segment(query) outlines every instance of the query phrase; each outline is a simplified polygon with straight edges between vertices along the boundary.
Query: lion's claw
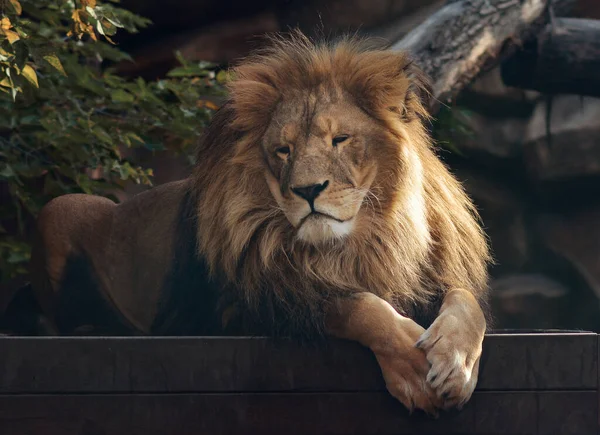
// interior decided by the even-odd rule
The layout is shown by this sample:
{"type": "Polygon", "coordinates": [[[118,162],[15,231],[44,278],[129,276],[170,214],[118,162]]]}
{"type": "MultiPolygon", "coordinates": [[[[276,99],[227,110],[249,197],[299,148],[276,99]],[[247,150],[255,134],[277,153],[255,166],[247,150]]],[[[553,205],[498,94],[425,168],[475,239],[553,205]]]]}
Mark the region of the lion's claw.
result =
{"type": "Polygon", "coordinates": [[[377,347],[374,351],[382,371],[388,391],[408,409],[411,413],[415,410],[422,410],[429,416],[438,417],[442,402],[426,379],[431,366],[427,359],[424,351],[415,347],[415,341],[426,332],[423,328],[410,319],[405,318],[399,323],[399,327],[382,346],[377,347]]]}
{"type": "Polygon", "coordinates": [[[442,409],[449,409],[466,403],[470,398],[476,385],[478,374],[479,357],[481,350],[480,343],[473,344],[464,340],[460,324],[455,317],[441,315],[420,338],[417,343],[417,347],[423,350],[431,366],[426,378],[428,384],[442,404],[442,409]]]}

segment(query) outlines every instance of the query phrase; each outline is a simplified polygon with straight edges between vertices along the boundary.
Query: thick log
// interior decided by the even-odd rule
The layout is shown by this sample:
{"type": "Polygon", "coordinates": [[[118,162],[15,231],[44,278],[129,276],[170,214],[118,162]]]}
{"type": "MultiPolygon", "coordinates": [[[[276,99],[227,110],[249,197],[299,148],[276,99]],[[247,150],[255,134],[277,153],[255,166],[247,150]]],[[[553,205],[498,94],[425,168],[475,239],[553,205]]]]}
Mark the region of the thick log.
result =
{"type": "Polygon", "coordinates": [[[557,18],[553,23],[549,23],[538,37],[527,44],[512,57],[502,65],[502,78],[507,85],[534,90],[550,94],[576,94],[600,97],[600,20],[565,18],[557,18]]]}
{"type": "Polygon", "coordinates": [[[391,49],[409,51],[417,64],[431,77],[433,88],[430,110],[436,112],[440,105],[449,102],[482,71],[487,69],[511,55],[520,44],[539,32],[550,19],[550,8],[556,16],[567,14],[575,4],[575,0],[491,0],[485,1],[463,0],[453,0],[391,47],[391,49]]]}

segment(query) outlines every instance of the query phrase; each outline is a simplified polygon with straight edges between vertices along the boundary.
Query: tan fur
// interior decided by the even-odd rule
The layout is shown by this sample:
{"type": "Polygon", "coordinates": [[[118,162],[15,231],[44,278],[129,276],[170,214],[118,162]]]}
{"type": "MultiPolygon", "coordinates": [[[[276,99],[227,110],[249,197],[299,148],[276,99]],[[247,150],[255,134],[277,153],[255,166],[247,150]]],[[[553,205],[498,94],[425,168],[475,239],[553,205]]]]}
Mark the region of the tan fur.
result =
{"type": "Polygon", "coordinates": [[[198,156],[200,163],[195,174],[198,194],[199,249],[215,275],[221,274],[238,289],[250,307],[278,306],[286,312],[285,320],[299,327],[324,327],[329,334],[358,341],[375,351],[390,393],[411,410],[418,407],[434,414],[437,408],[463,405],[470,397],[477,381],[479,357],[486,323],[483,311],[486,302],[488,247],[474,208],[458,182],[436,156],[424,124],[429,118],[421,97],[427,94],[425,80],[404,54],[376,49],[357,39],[346,39],[333,46],[315,45],[298,33],[287,39],[276,39],[270,47],[246,60],[234,70],[235,80],[230,84],[231,100],[215,120],[222,130],[209,132],[198,156]],[[306,242],[302,236],[303,218],[311,209],[291,191],[298,185],[322,184],[326,179],[329,184],[313,205],[343,220],[352,218],[352,230],[339,240],[323,230],[306,242]],[[444,300],[439,315],[427,331],[402,314],[411,314],[414,307],[435,307],[435,298],[444,300]],[[339,133],[352,137],[334,150],[329,142],[339,133]]]}
{"type": "MultiPolygon", "coordinates": [[[[335,44],[315,44],[297,32],[288,37],[274,38],[270,46],[234,68],[229,100],[215,116],[202,141],[191,179],[162,186],[119,205],[87,196],[66,196],[47,205],[39,222],[41,243],[34,253],[35,286],[39,301],[52,318],[60,300],[77,299],[78,283],[64,284],[68,264],[87,264],[86,286],[94,287],[110,312],[118,312],[116,324],[144,333],[165,330],[177,322],[180,310],[188,312],[183,326],[199,317],[188,309],[191,299],[198,299],[212,319],[194,333],[221,331],[214,318],[251,320],[242,332],[326,333],[358,341],[374,350],[391,393],[408,407],[430,410],[464,403],[474,390],[485,325],[488,249],[473,206],[460,185],[435,154],[425,124],[429,120],[423,99],[428,93],[424,78],[404,54],[375,48],[370,42],[349,38],[335,44]],[[309,201],[298,193],[300,187],[321,185],[320,194],[309,201]],[[426,330],[410,318],[425,313],[434,321],[426,330]],[[215,305],[209,290],[219,287],[221,305],[215,305]],[[183,215],[189,203],[195,216],[183,215]],[[203,275],[205,260],[211,279],[203,275]]],[[[63,328],[77,327],[68,322],[74,313],[62,307],[63,328]]]]}
{"type": "MultiPolygon", "coordinates": [[[[217,123],[235,131],[223,136],[221,131],[210,132],[198,154],[199,163],[194,176],[199,194],[199,251],[207,258],[213,274],[223,273],[228,281],[234,282],[250,305],[257,305],[265,291],[273,295],[294,313],[299,306],[310,306],[309,310],[302,309],[297,315],[305,316],[307,312],[321,314],[320,304],[339,295],[365,291],[372,292],[393,304],[399,311],[410,312],[411,306],[426,304],[434,295],[452,288],[468,288],[483,302],[486,288],[488,251],[485,238],[477,222],[474,208],[461,187],[435,155],[423,122],[428,116],[419,96],[424,92],[423,79],[404,54],[374,49],[357,39],[347,39],[333,46],[314,45],[299,33],[288,39],[276,39],[270,47],[246,60],[233,71],[235,79],[230,86],[231,100],[218,116],[217,123]],[[362,204],[356,229],[341,243],[316,245],[296,242],[294,227],[282,212],[265,182],[266,155],[263,138],[272,126],[272,119],[308,133],[302,108],[294,107],[316,96],[322,99],[337,99],[343,109],[354,108],[368,118],[368,127],[378,135],[380,142],[372,145],[371,159],[357,170],[369,171],[376,165],[376,175],[362,204]],[[289,112],[289,120],[278,116],[280,108],[289,112]]],[[[318,152],[308,166],[321,171],[318,152]]],[[[343,110],[337,113],[342,118],[349,116],[343,110]]]]}

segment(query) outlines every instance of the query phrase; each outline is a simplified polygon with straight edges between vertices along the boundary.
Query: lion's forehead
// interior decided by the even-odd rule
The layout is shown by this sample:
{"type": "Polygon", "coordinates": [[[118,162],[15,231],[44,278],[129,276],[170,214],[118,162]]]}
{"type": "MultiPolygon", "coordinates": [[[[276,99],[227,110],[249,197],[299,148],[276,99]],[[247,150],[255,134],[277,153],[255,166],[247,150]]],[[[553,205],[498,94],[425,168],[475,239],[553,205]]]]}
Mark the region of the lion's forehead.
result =
{"type": "Polygon", "coordinates": [[[355,105],[351,101],[339,100],[334,102],[318,100],[313,104],[309,101],[298,99],[283,100],[274,113],[266,138],[270,141],[276,140],[282,143],[291,143],[296,144],[307,140],[311,136],[326,138],[336,134],[346,134],[362,130],[366,130],[372,127],[373,121],[355,105]]]}
{"type": "Polygon", "coordinates": [[[298,143],[302,137],[305,139],[310,136],[314,136],[324,138],[335,133],[339,123],[335,116],[333,116],[329,113],[322,113],[314,115],[309,126],[306,122],[295,120],[289,120],[288,122],[284,123],[280,131],[280,143],[298,143]]]}

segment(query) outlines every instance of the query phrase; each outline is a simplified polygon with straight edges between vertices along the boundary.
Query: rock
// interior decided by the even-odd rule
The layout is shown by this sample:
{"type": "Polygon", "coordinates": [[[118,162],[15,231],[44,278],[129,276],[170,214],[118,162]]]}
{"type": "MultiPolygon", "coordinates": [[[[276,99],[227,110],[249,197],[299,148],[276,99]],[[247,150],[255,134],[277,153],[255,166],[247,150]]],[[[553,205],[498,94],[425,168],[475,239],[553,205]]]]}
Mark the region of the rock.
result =
{"type": "Polygon", "coordinates": [[[546,102],[539,103],[528,125],[525,137],[524,151],[526,168],[530,177],[537,183],[567,180],[580,177],[600,177],[600,109],[600,99],[588,97],[568,96],[560,96],[553,99],[551,108],[550,125],[550,142],[547,136],[546,112],[547,106],[546,102]]]}
{"type": "Polygon", "coordinates": [[[502,79],[500,65],[484,73],[483,73],[472,82],[457,98],[457,105],[466,107],[490,118],[502,120],[507,119],[515,119],[524,120],[530,118],[540,97],[540,93],[533,91],[529,91],[505,85],[502,79]]]}
{"type": "Polygon", "coordinates": [[[529,233],[525,225],[527,209],[524,200],[506,185],[483,174],[467,169],[455,170],[456,175],[463,183],[468,193],[475,203],[482,219],[484,228],[490,240],[493,254],[496,263],[492,270],[493,275],[498,276],[519,271],[526,262],[531,254],[529,233]]]}
{"type": "Polygon", "coordinates": [[[536,183],[568,181],[579,178],[600,177],[600,126],[588,128],[552,134],[549,142],[547,138],[542,138],[526,144],[524,153],[527,171],[529,175],[536,183]]]}
{"type": "MultiPolygon", "coordinates": [[[[477,78],[473,82],[468,88],[468,91],[476,94],[480,97],[494,98],[499,99],[511,100],[515,102],[533,102],[539,99],[539,92],[523,90],[505,85],[502,79],[500,65],[482,74],[477,78]]],[[[505,113],[510,116],[514,116],[514,113],[505,113]]]]}
{"type": "Polygon", "coordinates": [[[480,113],[472,112],[462,121],[470,132],[456,138],[452,143],[458,150],[474,158],[478,158],[494,164],[498,163],[495,159],[512,159],[520,156],[522,152],[522,138],[525,132],[527,124],[526,120],[518,118],[491,118],[480,113]]]}
{"type": "Polygon", "coordinates": [[[457,97],[456,107],[468,109],[469,114],[463,122],[471,132],[455,139],[455,147],[470,156],[481,159],[486,160],[493,165],[498,164],[497,159],[512,159],[519,158],[522,154],[522,142],[525,135],[529,120],[539,98],[538,93],[525,91],[505,86],[500,76],[500,69],[497,67],[479,77],[457,97]]]}
{"type": "Polygon", "coordinates": [[[600,301],[600,206],[597,205],[586,210],[571,211],[562,215],[543,215],[538,218],[538,230],[542,239],[547,247],[568,259],[584,278],[600,301]]]}
{"type": "Polygon", "coordinates": [[[598,330],[600,326],[600,206],[597,200],[595,205],[589,205],[585,208],[571,209],[567,212],[539,215],[535,223],[535,229],[540,240],[540,244],[555,256],[563,259],[563,264],[546,259],[539,263],[547,272],[563,282],[568,282],[572,292],[568,307],[564,308],[572,313],[570,322],[584,329],[598,330]]]}
{"type": "Polygon", "coordinates": [[[491,281],[492,309],[494,320],[494,328],[499,329],[552,329],[564,325],[562,307],[569,294],[569,289],[563,285],[541,274],[514,274],[491,281]]]}

